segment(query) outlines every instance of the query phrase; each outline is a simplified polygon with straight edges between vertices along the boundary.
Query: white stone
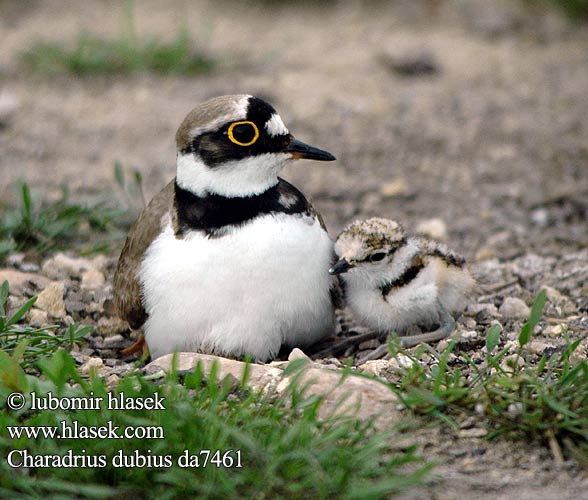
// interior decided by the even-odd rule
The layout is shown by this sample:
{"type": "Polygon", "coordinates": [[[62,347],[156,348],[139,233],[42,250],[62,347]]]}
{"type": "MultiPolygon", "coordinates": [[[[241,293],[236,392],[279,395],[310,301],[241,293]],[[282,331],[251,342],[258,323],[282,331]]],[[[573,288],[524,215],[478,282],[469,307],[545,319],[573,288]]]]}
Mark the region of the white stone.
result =
{"type": "Polygon", "coordinates": [[[81,284],[81,288],[84,290],[94,290],[100,288],[105,282],[105,277],[103,273],[99,271],[95,270],[89,270],[82,273],[81,284]]]}
{"type": "Polygon", "coordinates": [[[300,349],[298,348],[294,348],[290,353],[288,357],[288,361],[291,361],[299,359],[304,359],[310,361],[311,361],[309,357],[300,349]]]}
{"type": "MultiPolygon", "coordinates": [[[[380,382],[351,374],[342,377],[342,371],[316,367],[309,363],[298,372],[285,377],[282,370],[274,366],[251,363],[248,368],[249,374],[248,384],[255,389],[284,389],[290,386],[292,382],[297,381],[299,387],[306,387],[306,395],[324,395],[324,401],[319,411],[319,415],[324,418],[335,413],[357,412],[357,416],[362,419],[377,418],[378,428],[386,428],[399,422],[400,413],[397,408],[398,400],[391,390],[380,382]]],[[[205,374],[209,373],[213,364],[218,363],[218,378],[222,380],[228,373],[241,380],[246,363],[240,361],[204,354],[183,352],[176,355],[176,369],[181,370],[192,370],[199,362],[205,374]]],[[[144,370],[152,373],[170,369],[174,354],[168,354],[151,362],[144,370]]]]}
{"type": "Polygon", "coordinates": [[[98,357],[91,357],[88,361],[81,366],[79,370],[82,375],[88,375],[92,370],[97,371],[105,365],[102,359],[98,357]]]}
{"type": "Polygon", "coordinates": [[[530,313],[530,309],[522,299],[515,297],[508,297],[504,299],[504,300],[498,311],[504,318],[509,319],[527,319],[530,313]]]}
{"type": "Polygon", "coordinates": [[[47,312],[52,317],[62,319],[65,317],[66,313],[65,308],[65,304],[63,299],[65,290],[64,284],[60,282],[52,282],[43,291],[39,293],[35,306],[40,309],[47,312]]]}
{"type": "Polygon", "coordinates": [[[50,280],[44,276],[36,274],[23,272],[12,269],[0,269],[0,286],[4,281],[8,281],[9,285],[10,294],[16,296],[22,296],[23,291],[29,282],[33,283],[41,289],[46,287],[50,282],[50,280]]]}
{"type": "Polygon", "coordinates": [[[445,223],[442,219],[438,218],[424,219],[417,223],[416,228],[416,232],[425,236],[432,238],[436,240],[443,240],[447,238],[447,228],[445,223]]]}

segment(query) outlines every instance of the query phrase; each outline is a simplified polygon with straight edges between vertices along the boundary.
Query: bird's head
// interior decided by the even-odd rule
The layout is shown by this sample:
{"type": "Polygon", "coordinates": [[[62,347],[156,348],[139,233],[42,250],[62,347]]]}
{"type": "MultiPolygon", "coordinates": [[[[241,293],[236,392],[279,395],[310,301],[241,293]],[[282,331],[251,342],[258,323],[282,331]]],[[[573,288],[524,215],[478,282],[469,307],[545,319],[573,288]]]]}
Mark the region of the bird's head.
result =
{"type": "Polygon", "coordinates": [[[373,218],[363,221],[357,221],[346,227],[337,238],[335,245],[335,250],[339,260],[329,271],[332,274],[340,274],[353,271],[366,275],[382,276],[386,274],[384,270],[393,263],[397,251],[406,246],[407,236],[402,226],[394,221],[381,218],[373,218]]]}
{"type": "Polygon", "coordinates": [[[259,98],[247,95],[230,95],[215,98],[201,104],[192,110],[183,121],[176,134],[177,156],[177,182],[180,187],[200,196],[214,194],[229,197],[245,197],[262,193],[277,183],[279,171],[292,159],[310,159],[330,162],[336,158],[327,152],[296,140],[284,124],[280,116],[271,105],[259,98]]]}

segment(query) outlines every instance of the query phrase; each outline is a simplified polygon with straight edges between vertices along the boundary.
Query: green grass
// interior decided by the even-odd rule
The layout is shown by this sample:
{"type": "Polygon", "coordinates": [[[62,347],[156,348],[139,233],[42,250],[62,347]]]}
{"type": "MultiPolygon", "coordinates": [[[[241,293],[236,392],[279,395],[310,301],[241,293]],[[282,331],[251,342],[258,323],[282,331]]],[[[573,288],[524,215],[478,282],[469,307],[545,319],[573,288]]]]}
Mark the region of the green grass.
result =
{"type": "Polygon", "coordinates": [[[55,201],[46,201],[33,194],[28,184],[22,183],[16,186],[19,196],[19,202],[16,207],[0,203],[0,264],[12,251],[23,251],[42,255],[54,250],[65,249],[74,249],[83,254],[111,251],[110,242],[123,238],[135,217],[142,195],[140,174],[135,172],[133,182],[125,182],[121,165],[117,162],[115,166],[115,177],[128,199],[125,204],[110,193],[104,193],[101,200],[94,203],[86,204],[71,202],[68,188],[62,188],[61,197],[55,201]]]}
{"type": "Polygon", "coordinates": [[[125,30],[117,39],[108,40],[86,33],[79,34],[72,44],[59,43],[37,42],[22,55],[25,65],[36,71],[47,73],[59,73],[64,72],[81,76],[105,74],[126,74],[138,72],[151,72],[161,74],[175,74],[190,75],[209,72],[214,66],[213,61],[202,53],[194,50],[187,27],[179,31],[175,39],[169,43],[164,43],[154,39],[142,41],[137,38],[134,22],[134,2],[126,1],[123,16],[125,30]]]}
{"type": "MultiPolygon", "coordinates": [[[[380,499],[420,483],[431,467],[416,456],[413,449],[399,453],[390,449],[395,433],[375,431],[372,422],[363,422],[351,415],[318,419],[322,398],[306,396],[293,386],[280,396],[247,390],[244,380],[237,384],[221,379],[213,372],[205,380],[201,370],[197,368],[180,382],[174,373],[163,381],[131,373],[121,379],[116,392],[132,398],[151,397],[156,393],[165,399],[165,410],[108,410],[105,403],[97,410],[45,411],[11,411],[4,407],[0,411],[1,429],[0,498],[119,498],[300,499],[380,499]],[[6,426],[57,426],[63,420],[83,426],[101,426],[110,421],[121,429],[130,426],[162,426],[164,439],[79,439],[75,440],[10,438],[6,426]],[[70,450],[77,456],[104,456],[105,467],[68,468],[58,467],[22,469],[10,467],[4,458],[14,449],[27,449],[31,455],[63,455],[70,450]],[[168,456],[172,467],[115,467],[111,462],[120,449],[127,456],[168,456]],[[177,461],[186,449],[190,455],[198,455],[201,450],[221,451],[206,467],[179,468],[177,461]],[[241,467],[223,467],[222,457],[237,466],[236,449],[240,451],[241,467]]],[[[14,391],[44,395],[51,391],[54,396],[93,397],[108,398],[106,384],[100,377],[81,378],[70,355],[59,349],[50,359],[42,359],[37,363],[43,377],[27,376],[17,363],[0,363],[0,407],[4,406],[8,394],[14,391]]]]}
{"type": "Polygon", "coordinates": [[[487,428],[489,440],[500,435],[548,444],[556,456],[574,457],[584,465],[588,465],[588,363],[584,360],[573,363],[572,356],[580,344],[580,340],[568,341],[564,348],[550,356],[544,355],[536,362],[526,348],[540,319],[545,301],[545,293],[541,292],[536,299],[529,319],[519,333],[517,350],[510,354],[508,348],[498,349],[501,328],[496,324],[487,332],[484,362],[478,364],[465,352],[456,352],[456,342],[452,341],[446,350],[440,353],[428,346],[423,346],[412,356],[413,365],[402,372],[392,387],[407,408],[419,415],[436,418],[456,429],[465,418],[473,418],[479,426],[487,428]],[[424,354],[435,356],[437,362],[432,370],[419,361],[424,354]],[[458,355],[455,362],[449,363],[451,353],[458,355]],[[465,371],[474,374],[466,377],[465,371]]]}
{"type": "Polygon", "coordinates": [[[6,305],[9,292],[9,283],[5,280],[0,287],[0,363],[10,364],[19,363],[24,370],[35,366],[43,358],[51,355],[59,348],[71,347],[90,331],[92,327],[75,324],[62,328],[58,325],[54,325],[38,328],[27,325],[20,325],[19,322],[33,306],[38,297],[33,297],[25,302],[20,308],[9,317],[6,313],[6,305]]]}
{"type": "Polygon", "coordinates": [[[570,19],[577,21],[584,21],[584,22],[588,20],[588,0],[548,0],[553,4],[563,11],[570,19]]]}

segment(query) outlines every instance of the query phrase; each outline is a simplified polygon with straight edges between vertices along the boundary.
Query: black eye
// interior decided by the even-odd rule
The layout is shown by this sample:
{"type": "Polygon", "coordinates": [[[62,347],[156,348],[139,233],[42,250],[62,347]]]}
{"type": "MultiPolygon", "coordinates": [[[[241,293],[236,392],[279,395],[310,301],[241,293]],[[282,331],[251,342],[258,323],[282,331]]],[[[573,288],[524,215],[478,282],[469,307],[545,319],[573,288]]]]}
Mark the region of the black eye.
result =
{"type": "Polygon", "coordinates": [[[369,260],[372,262],[377,262],[382,260],[386,257],[386,253],[381,252],[372,255],[369,260]]]}
{"type": "Polygon", "coordinates": [[[234,143],[240,146],[249,146],[255,143],[259,137],[259,131],[255,123],[248,121],[242,121],[240,122],[235,122],[230,125],[227,132],[229,139],[234,143]]]}

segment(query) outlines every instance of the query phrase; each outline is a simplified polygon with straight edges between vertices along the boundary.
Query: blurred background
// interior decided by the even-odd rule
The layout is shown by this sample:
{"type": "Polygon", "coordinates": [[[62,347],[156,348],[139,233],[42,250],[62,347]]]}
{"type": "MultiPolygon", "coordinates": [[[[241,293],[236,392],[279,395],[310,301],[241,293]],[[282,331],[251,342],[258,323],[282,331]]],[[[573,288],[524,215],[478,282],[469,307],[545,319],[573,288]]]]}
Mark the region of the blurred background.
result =
{"type": "Polygon", "coordinates": [[[1,32],[0,79],[0,195],[5,205],[19,202],[18,182],[24,180],[39,197],[58,200],[62,186],[68,186],[72,200],[85,200],[106,194],[123,202],[125,179],[141,180],[147,201],[173,177],[175,168],[174,132],[186,114],[199,102],[220,94],[251,93],[274,104],[291,131],[300,139],[334,153],[339,161],[331,163],[296,162],[282,174],[315,200],[333,236],[353,219],[376,215],[398,219],[411,228],[444,240],[471,260],[509,259],[530,251],[554,256],[588,247],[588,33],[588,1],[476,0],[334,1],[122,1],[0,0],[1,32]]]}

